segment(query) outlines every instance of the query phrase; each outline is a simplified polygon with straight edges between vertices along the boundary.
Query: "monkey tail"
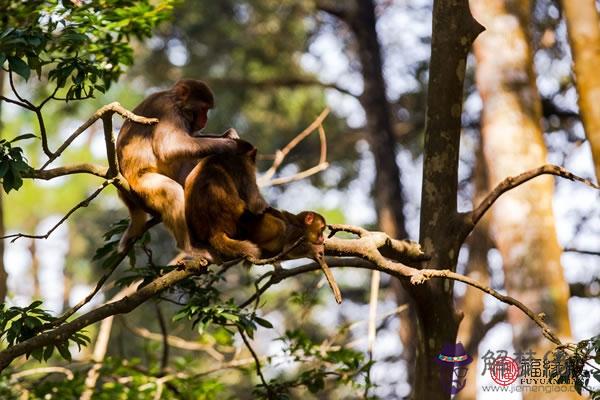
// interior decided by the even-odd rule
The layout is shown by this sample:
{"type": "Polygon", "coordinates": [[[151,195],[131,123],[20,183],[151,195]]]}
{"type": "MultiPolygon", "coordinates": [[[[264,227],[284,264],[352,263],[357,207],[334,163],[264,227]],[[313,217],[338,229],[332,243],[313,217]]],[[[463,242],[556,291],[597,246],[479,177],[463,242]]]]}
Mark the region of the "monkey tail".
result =
{"type": "Polygon", "coordinates": [[[224,232],[220,232],[212,235],[209,242],[217,251],[224,255],[234,257],[238,257],[240,256],[260,259],[261,252],[257,245],[247,240],[236,240],[231,238],[224,232]]]}

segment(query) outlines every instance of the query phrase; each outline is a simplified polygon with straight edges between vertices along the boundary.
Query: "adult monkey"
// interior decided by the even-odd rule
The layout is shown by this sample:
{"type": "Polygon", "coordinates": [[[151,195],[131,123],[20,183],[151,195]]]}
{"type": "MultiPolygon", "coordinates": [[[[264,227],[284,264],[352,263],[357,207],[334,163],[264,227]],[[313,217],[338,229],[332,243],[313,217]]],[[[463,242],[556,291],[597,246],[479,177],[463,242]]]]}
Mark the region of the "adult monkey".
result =
{"type": "Polygon", "coordinates": [[[121,128],[116,147],[120,171],[128,182],[134,194],[134,199],[120,192],[120,196],[129,210],[130,222],[120,241],[119,250],[123,251],[131,240],[139,236],[143,231],[148,212],[159,215],[176,240],[178,248],[189,254],[192,249],[185,219],[183,185],[188,174],[202,157],[215,154],[237,153],[239,147],[235,130],[231,129],[221,136],[193,136],[193,132],[203,129],[207,122],[207,111],[214,107],[214,96],[211,90],[203,81],[185,79],[178,81],[171,89],[150,95],[132,111],[136,114],[145,117],[160,119],[156,125],[143,125],[126,121],[121,128]]]}

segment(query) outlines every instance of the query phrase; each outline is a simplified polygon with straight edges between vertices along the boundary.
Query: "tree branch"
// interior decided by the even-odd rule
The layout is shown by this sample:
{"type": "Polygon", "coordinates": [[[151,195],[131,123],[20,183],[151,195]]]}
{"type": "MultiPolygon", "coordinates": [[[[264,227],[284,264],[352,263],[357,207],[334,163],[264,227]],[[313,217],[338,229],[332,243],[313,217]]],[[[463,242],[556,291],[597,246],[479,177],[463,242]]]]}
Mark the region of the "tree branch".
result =
{"type": "Polygon", "coordinates": [[[572,181],[578,181],[596,189],[600,189],[600,186],[587,179],[578,176],[559,166],[550,164],[547,164],[542,166],[525,172],[516,176],[508,177],[498,184],[482,201],[469,215],[470,219],[465,229],[465,233],[464,237],[470,233],[474,227],[487,211],[501,195],[510,190],[515,188],[528,181],[543,174],[553,175],[568,179],[572,181]]]}
{"type": "Polygon", "coordinates": [[[96,189],[93,193],[70,210],[68,211],[66,215],[51,228],[46,234],[40,235],[35,235],[19,233],[15,234],[7,235],[0,238],[0,239],[4,239],[13,238],[12,242],[20,238],[46,239],[79,208],[87,207],[93,199],[99,195],[107,186],[113,183],[113,179],[106,181],[96,189]]]}
{"type": "Polygon", "coordinates": [[[269,186],[286,183],[302,179],[317,173],[327,168],[329,165],[326,161],[327,150],[326,137],[322,124],[324,120],[330,112],[329,108],[325,108],[321,113],[312,123],[295,137],[283,148],[276,152],[274,161],[271,167],[261,176],[257,180],[258,186],[269,186]],[[290,151],[294,148],[315,130],[318,130],[320,142],[320,150],[319,163],[315,166],[304,171],[298,173],[289,177],[284,177],[273,179],[272,178],[290,151]]]}
{"type": "Polygon", "coordinates": [[[75,174],[89,174],[104,178],[108,178],[108,168],[100,165],[88,163],[79,164],[44,170],[32,170],[25,172],[22,176],[26,178],[49,180],[59,177],[75,174]]]}
{"type": "Polygon", "coordinates": [[[127,313],[131,311],[147,300],[168,288],[194,275],[202,273],[206,269],[202,268],[186,268],[173,270],[140,288],[134,293],[120,300],[106,304],[52,330],[40,334],[29,339],[14,345],[0,352],[0,372],[10,364],[15,358],[30,352],[37,348],[51,345],[55,345],[64,341],[74,333],[90,325],[113,315],[127,313]]]}
{"type": "MultiPolygon", "coordinates": [[[[112,114],[117,113],[125,118],[137,123],[149,125],[150,124],[154,124],[159,121],[155,118],[147,118],[136,115],[122,107],[119,102],[114,102],[100,108],[82,125],[70,136],[65,141],[49,158],[41,168],[42,170],[61,155],[64,151],[75,139],[95,122],[101,118],[105,121],[112,116],[112,114]]],[[[112,160],[109,157],[109,166],[112,160]]]]}

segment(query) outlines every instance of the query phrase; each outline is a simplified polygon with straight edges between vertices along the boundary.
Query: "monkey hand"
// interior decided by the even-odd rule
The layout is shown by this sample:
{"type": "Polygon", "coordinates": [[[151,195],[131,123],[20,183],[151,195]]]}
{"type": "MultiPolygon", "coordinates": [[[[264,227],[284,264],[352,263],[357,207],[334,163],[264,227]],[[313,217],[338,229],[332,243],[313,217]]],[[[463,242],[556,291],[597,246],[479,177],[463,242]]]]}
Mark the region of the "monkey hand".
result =
{"type": "Polygon", "coordinates": [[[237,131],[233,128],[229,128],[227,131],[225,131],[221,137],[223,138],[236,139],[240,139],[240,137],[237,131]]]}

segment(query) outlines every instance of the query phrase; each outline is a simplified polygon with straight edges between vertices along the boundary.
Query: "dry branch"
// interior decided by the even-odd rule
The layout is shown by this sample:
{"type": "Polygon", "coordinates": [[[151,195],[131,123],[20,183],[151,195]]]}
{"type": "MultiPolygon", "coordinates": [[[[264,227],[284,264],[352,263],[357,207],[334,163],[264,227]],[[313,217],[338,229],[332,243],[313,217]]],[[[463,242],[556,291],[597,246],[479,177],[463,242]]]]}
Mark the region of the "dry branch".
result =
{"type": "Polygon", "coordinates": [[[40,235],[35,235],[19,233],[15,234],[8,235],[0,237],[0,239],[4,239],[13,238],[12,242],[20,238],[46,239],[63,223],[77,210],[84,207],[87,207],[93,199],[97,197],[107,186],[113,183],[113,179],[111,179],[106,181],[96,189],[93,193],[70,210],[68,211],[66,215],[59,220],[46,234],[40,235]]]}
{"type": "Polygon", "coordinates": [[[273,186],[303,179],[307,177],[315,174],[327,168],[329,165],[326,161],[327,150],[326,137],[322,124],[324,120],[328,115],[330,111],[327,107],[321,113],[310,125],[295,137],[285,146],[281,150],[277,150],[275,154],[275,158],[271,167],[261,176],[257,180],[258,186],[273,186]],[[320,151],[319,162],[317,165],[288,177],[284,177],[273,179],[273,177],[289,152],[307,137],[316,130],[318,130],[320,142],[320,151]]]}
{"type": "MultiPolygon", "coordinates": [[[[112,115],[112,114],[116,113],[134,122],[142,124],[154,124],[159,121],[155,118],[147,118],[136,115],[124,108],[118,102],[114,102],[102,107],[97,111],[69,137],[63,143],[49,158],[45,164],[40,168],[42,170],[61,155],[64,151],[75,139],[95,122],[102,118],[105,125],[112,115]]],[[[109,164],[113,162],[113,158],[109,159],[109,164]]],[[[107,142],[107,148],[109,147],[107,142]]]]}
{"type": "Polygon", "coordinates": [[[485,213],[502,194],[534,178],[544,174],[557,176],[568,179],[572,181],[578,181],[596,189],[600,189],[600,186],[587,179],[580,177],[557,165],[548,164],[528,171],[516,176],[508,177],[498,184],[471,213],[471,229],[480,220],[485,213]]]}

